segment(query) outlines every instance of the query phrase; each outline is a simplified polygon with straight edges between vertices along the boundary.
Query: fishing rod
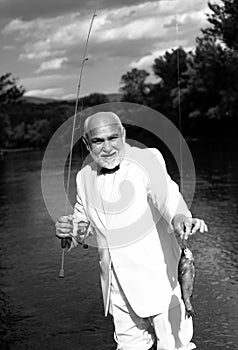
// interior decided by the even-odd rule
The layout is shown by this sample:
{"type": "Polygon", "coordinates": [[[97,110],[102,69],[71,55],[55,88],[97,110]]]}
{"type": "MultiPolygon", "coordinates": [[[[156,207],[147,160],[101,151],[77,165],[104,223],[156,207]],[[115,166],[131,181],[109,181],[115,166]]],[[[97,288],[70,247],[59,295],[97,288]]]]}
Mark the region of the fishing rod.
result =
{"type": "MultiPolygon", "coordinates": [[[[178,107],[178,111],[179,133],[179,143],[180,167],[179,172],[180,170],[180,190],[182,195],[184,195],[184,191],[183,170],[183,160],[182,139],[182,123],[181,102],[181,98],[180,77],[180,65],[179,44],[179,24],[177,19],[177,15],[175,15],[176,31],[176,36],[177,56],[177,60],[176,58],[177,66],[177,89],[178,107]]],[[[187,249],[187,240],[182,238],[181,242],[183,247],[187,249]]]]}
{"type": "Polygon", "coordinates": [[[178,107],[179,127],[179,143],[180,163],[180,172],[181,182],[180,180],[181,188],[181,192],[183,195],[184,191],[183,174],[183,166],[182,137],[182,125],[181,106],[181,98],[180,79],[180,65],[179,46],[179,26],[177,18],[177,14],[176,17],[176,31],[177,51],[177,87],[178,107]]]}
{"type": "MultiPolygon", "coordinates": [[[[80,73],[77,88],[75,107],[73,120],[73,124],[71,137],[71,141],[69,157],[69,161],[67,179],[66,193],[65,210],[65,215],[67,215],[68,207],[68,198],[69,194],[70,180],[72,161],[72,157],[74,141],[76,121],[78,109],[81,86],[83,74],[83,72],[86,61],[88,61],[87,52],[87,50],[92,29],[95,18],[97,15],[97,8],[96,8],[92,16],[85,45],[83,53],[80,73]]],[[[64,276],[64,265],[65,253],[65,249],[67,245],[67,238],[63,238],[61,241],[61,246],[62,250],[61,257],[61,266],[59,272],[59,277],[63,278],[64,276]]],[[[84,235],[82,242],[81,242],[84,248],[87,248],[87,246],[84,242],[86,236],[89,224],[85,230],[84,235]]],[[[79,128],[80,126],[81,117],[79,120],[79,128]]]]}

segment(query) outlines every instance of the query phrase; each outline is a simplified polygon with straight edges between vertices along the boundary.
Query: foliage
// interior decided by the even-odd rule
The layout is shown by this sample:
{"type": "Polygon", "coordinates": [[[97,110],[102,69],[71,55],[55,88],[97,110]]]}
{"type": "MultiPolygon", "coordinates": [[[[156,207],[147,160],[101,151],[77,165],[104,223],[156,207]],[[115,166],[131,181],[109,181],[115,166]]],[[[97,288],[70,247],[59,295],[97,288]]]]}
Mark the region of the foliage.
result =
{"type": "Polygon", "coordinates": [[[222,42],[226,44],[228,48],[236,50],[238,49],[238,4],[237,0],[221,0],[219,4],[209,2],[208,5],[212,13],[207,16],[209,22],[213,26],[203,30],[203,33],[212,35],[214,37],[221,40],[222,42]]]}
{"type": "Polygon", "coordinates": [[[23,95],[25,91],[23,87],[18,85],[17,83],[17,79],[13,77],[11,73],[7,73],[1,76],[0,77],[0,106],[4,104],[14,103],[15,102],[23,95]]]}
{"type": "MultiPolygon", "coordinates": [[[[0,147],[4,148],[27,147],[45,147],[53,134],[63,122],[74,114],[75,105],[75,101],[58,101],[46,103],[28,103],[26,98],[12,103],[4,103],[1,108],[0,117],[0,147]]],[[[109,102],[107,96],[103,94],[94,93],[79,100],[79,107],[87,108],[97,104],[109,102]]]]}
{"type": "Polygon", "coordinates": [[[16,103],[19,99],[24,93],[24,87],[17,85],[17,79],[13,77],[11,73],[6,73],[0,77],[0,147],[9,146],[9,141],[11,137],[12,133],[11,124],[10,119],[8,113],[4,110],[4,106],[16,103]]]}
{"type": "Polygon", "coordinates": [[[121,86],[120,90],[123,94],[123,96],[122,101],[126,101],[136,103],[146,103],[147,97],[149,93],[150,89],[150,85],[145,82],[149,74],[146,70],[140,70],[136,68],[133,68],[133,69],[125,74],[121,77],[121,86]]]}
{"type": "Polygon", "coordinates": [[[109,101],[108,97],[104,94],[97,93],[93,93],[89,95],[84,97],[79,101],[79,105],[83,105],[84,108],[88,108],[93,106],[105,103],[108,103],[109,101]]]}
{"type": "Polygon", "coordinates": [[[178,112],[177,108],[179,88],[182,88],[185,83],[185,78],[182,79],[183,75],[187,70],[187,63],[189,55],[181,46],[179,48],[171,50],[171,52],[166,51],[164,55],[158,58],[156,58],[152,67],[155,75],[159,78],[159,83],[155,86],[154,93],[154,99],[152,96],[152,106],[156,109],[170,117],[175,123],[178,121],[178,112]]]}
{"type": "Polygon", "coordinates": [[[220,134],[228,133],[235,130],[230,130],[231,124],[237,125],[238,87],[238,64],[235,53],[218,43],[215,38],[207,34],[202,37],[197,39],[197,45],[195,53],[190,63],[189,68],[186,74],[189,77],[181,90],[181,104],[184,117],[186,121],[186,126],[192,125],[196,132],[204,135],[210,133],[213,128],[213,133],[220,134]],[[224,125],[229,126],[228,130],[224,130],[224,125]],[[216,127],[220,126],[219,131],[216,127]]]}
{"type": "MultiPolygon", "coordinates": [[[[159,111],[168,117],[177,125],[181,116],[184,134],[189,136],[220,135],[238,134],[238,120],[237,116],[238,106],[238,6],[237,0],[223,0],[218,4],[208,4],[211,12],[207,17],[210,26],[202,31],[202,35],[196,39],[196,48],[194,52],[187,52],[181,47],[174,49],[155,59],[152,69],[158,82],[150,85],[149,93],[142,95],[139,88],[132,88],[128,81],[131,77],[133,70],[126,75],[127,79],[122,80],[123,85],[122,89],[124,93],[123,100],[141,103],[148,105],[159,111]]],[[[147,72],[143,69],[143,77],[148,76],[147,72]]],[[[143,79],[141,85],[145,88],[145,83],[143,79]]]]}
{"type": "Polygon", "coordinates": [[[9,117],[6,113],[0,112],[0,147],[8,146],[8,141],[11,135],[11,126],[9,117]]]}

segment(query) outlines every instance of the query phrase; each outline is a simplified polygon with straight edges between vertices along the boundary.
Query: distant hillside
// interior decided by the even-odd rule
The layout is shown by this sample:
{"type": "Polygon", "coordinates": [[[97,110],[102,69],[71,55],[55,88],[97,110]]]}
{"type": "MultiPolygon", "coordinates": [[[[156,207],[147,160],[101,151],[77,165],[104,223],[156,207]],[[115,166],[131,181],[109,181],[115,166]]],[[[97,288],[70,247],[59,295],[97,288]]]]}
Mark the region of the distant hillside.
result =
{"type": "Polygon", "coordinates": [[[110,102],[119,102],[121,100],[122,96],[122,94],[120,93],[110,93],[112,94],[107,94],[107,96],[110,102]]]}
{"type": "Polygon", "coordinates": [[[21,99],[21,101],[27,103],[44,104],[53,102],[57,102],[58,100],[51,98],[44,98],[29,96],[23,96],[21,99]]]}
{"type": "MultiPolygon", "coordinates": [[[[69,101],[64,101],[60,99],[47,98],[43,98],[30,96],[23,96],[21,99],[22,102],[26,103],[41,104],[54,103],[54,102],[58,103],[63,102],[67,102],[74,103],[74,101],[73,99],[67,100],[69,101]]],[[[109,94],[105,94],[108,98],[110,103],[111,102],[118,102],[121,100],[122,94],[118,93],[110,93],[109,94]]],[[[84,97],[82,98],[90,96],[90,94],[84,97]]]]}

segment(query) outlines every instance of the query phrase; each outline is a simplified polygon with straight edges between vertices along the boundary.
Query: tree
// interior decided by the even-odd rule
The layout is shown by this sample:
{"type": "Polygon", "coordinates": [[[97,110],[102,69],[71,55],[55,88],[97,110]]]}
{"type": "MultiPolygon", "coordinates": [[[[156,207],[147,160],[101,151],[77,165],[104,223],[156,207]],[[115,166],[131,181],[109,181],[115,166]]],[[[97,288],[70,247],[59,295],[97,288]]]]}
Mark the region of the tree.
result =
{"type": "Polygon", "coordinates": [[[24,87],[17,85],[17,79],[13,77],[11,73],[6,73],[0,77],[0,109],[1,107],[0,116],[0,147],[8,147],[11,143],[10,139],[12,136],[12,126],[8,111],[6,107],[15,102],[22,96],[24,92],[24,87]]]}
{"type": "Polygon", "coordinates": [[[182,73],[187,70],[187,66],[186,62],[187,58],[187,54],[185,50],[181,47],[178,48],[170,51],[172,52],[166,51],[164,55],[156,58],[152,67],[154,73],[157,77],[161,79],[162,84],[169,92],[173,88],[177,86],[178,80],[178,72],[181,78],[182,73]],[[178,62],[179,64],[179,71],[178,68],[178,62]]]}
{"type": "Polygon", "coordinates": [[[190,55],[181,47],[180,47],[171,51],[166,51],[164,55],[156,58],[152,67],[154,74],[158,77],[159,81],[152,90],[151,95],[151,105],[156,109],[167,116],[175,122],[177,118],[178,112],[178,87],[183,88],[186,83],[186,78],[182,76],[187,70],[187,62],[190,55]]]}
{"type": "Polygon", "coordinates": [[[28,145],[35,147],[42,147],[46,145],[49,141],[52,134],[52,133],[49,127],[49,121],[45,119],[40,119],[42,120],[37,120],[32,123],[27,125],[27,132],[25,136],[25,140],[26,140],[28,145]]]}
{"type": "Polygon", "coordinates": [[[145,82],[149,74],[146,70],[140,70],[136,68],[133,68],[133,69],[122,76],[120,84],[122,85],[120,89],[120,90],[123,94],[122,101],[132,102],[140,104],[147,104],[147,96],[150,91],[150,86],[152,85],[145,82]]]}
{"type": "Polygon", "coordinates": [[[218,39],[222,41],[226,44],[228,48],[236,50],[238,49],[238,0],[221,0],[221,4],[211,4],[209,1],[208,5],[212,13],[206,16],[209,22],[213,26],[203,30],[203,34],[209,34],[218,39]]]}
{"type": "MultiPolygon", "coordinates": [[[[237,124],[238,92],[238,56],[237,52],[238,46],[238,0],[222,0],[217,4],[207,3],[212,13],[206,16],[211,26],[202,30],[203,38],[197,38],[196,60],[194,66],[196,73],[193,78],[194,84],[194,92],[198,90],[198,84],[203,85],[203,95],[200,101],[200,109],[197,105],[196,111],[200,110],[199,114],[207,118],[210,122],[213,120],[219,121],[220,126],[220,130],[223,134],[226,128],[234,132],[234,128],[237,124]]],[[[201,98],[201,94],[197,93],[198,99],[201,98]]]]}
{"type": "Polygon", "coordinates": [[[13,103],[17,101],[23,95],[25,91],[23,87],[18,85],[17,83],[17,79],[13,77],[11,73],[7,73],[1,76],[0,77],[0,105],[13,103]]]}
{"type": "Polygon", "coordinates": [[[7,147],[9,144],[9,140],[11,136],[11,125],[10,120],[8,114],[5,113],[0,111],[0,147],[7,147]]]}
{"type": "Polygon", "coordinates": [[[80,99],[79,103],[79,107],[81,105],[83,105],[84,108],[86,108],[94,106],[105,103],[109,102],[109,101],[108,97],[104,94],[98,93],[93,93],[91,94],[86,96],[80,99]]]}
{"type": "Polygon", "coordinates": [[[221,44],[217,42],[217,39],[209,34],[204,34],[202,38],[197,38],[197,44],[194,56],[190,59],[187,72],[183,73],[186,78],[186,85],[181,90],[181,104],[186,111],[183,115],[184,119],[188,118],[190,125],[193,124],[193,128],[199,129],[204,133],[210,133],[212,128],[215,133],[214,125],[220,126],[219,133],[225,124],[230,124],[229,119],[236,118],[238,101],[237,96],[238,83],[237,74],[238,67],[237,60],[235,61],[232,52],[221,44]]]}

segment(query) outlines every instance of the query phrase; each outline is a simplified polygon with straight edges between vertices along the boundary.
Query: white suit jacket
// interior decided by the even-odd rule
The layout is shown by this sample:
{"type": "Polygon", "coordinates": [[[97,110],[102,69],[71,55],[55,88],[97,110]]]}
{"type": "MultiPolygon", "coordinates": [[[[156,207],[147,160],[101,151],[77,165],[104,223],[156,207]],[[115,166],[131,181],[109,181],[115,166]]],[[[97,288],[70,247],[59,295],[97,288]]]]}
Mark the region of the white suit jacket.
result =
{"type": "Polygon", "coordinates": [[[104,201],[98,188],[98,176],[108,176],[108,175],[98,175],[97,163],[93,162],[87,165],[78,172],[76,180],[77,184],[77,202],[74,209],[74,220],[86,219],[90,221],[90,233],[93,233],[94,237],[88,237],[90,244],[97,244],[99,253],[100,274],[105,313],[107,315],[110,297],[111,263],[126,297],[136,314],[141,317],[148,317],[163,312],[169,307],[173,307],[182,301],[177,276],[177,269],[180,252],[179,246],[172,230],[171,221],[176,214],[191,215],[180,193],[177,185],[171,179],[167,172],[164,160],[160,152],[156,149],[140,149],[126,144],[126,154],[120,165],[120,169],[116,173],[109,176],[113,176],[112,201],[104,201]]]}

